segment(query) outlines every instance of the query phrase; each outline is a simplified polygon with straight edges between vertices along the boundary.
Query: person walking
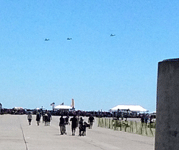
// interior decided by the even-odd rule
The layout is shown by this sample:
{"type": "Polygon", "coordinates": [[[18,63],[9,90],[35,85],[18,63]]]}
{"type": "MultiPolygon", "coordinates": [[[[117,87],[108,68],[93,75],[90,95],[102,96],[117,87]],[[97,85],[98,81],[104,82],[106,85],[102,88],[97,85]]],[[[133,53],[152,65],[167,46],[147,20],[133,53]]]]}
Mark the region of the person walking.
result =
{"type": "Polygon", "coordinates": [[[45,123],[44,125],[47,126],[48,116],[46,112],[45,115],[44,114],[43,119],[45,123]]]}
{"type": "Polygon", "coordinates": [[[27,117],[29,124],[30,125],[31,125],[32,117],[32,116],[31,112],[29,112],[27,117]]]}
{"type": "Polygon", "coordinates": [[[36,117],[37,125],[39,126],[40,121],[41,117],[40,113],[38,112],[37,111],[36,117]]]}
{"type": "Polygon", "coordinates": [[[79,136],[83,135],[82,134],[83,128],[83,121],[82,117],[80,117],[79,122],[79,136]]]}
{"type": "Polygon", "coordinates": [[[91,114],[88,120],[88,121],[90,124],[90,129],[92,129],[94,118],[91,114]]]}
{"type": "Polygon", "coordinates": [[[66,135],[65,121],[64,117],[63,119],[63,114],[60,118],[59,127],[60,125],[60,132],[62,136],[65,132],[66,135]]]}
{"type": "Polygon", "coordinates": [[[76,129],[77,125],[77,119],[75,115],[74,114],[73,118],[72,118],[69,120],[73,123],[71,123],[72,132],[72,136],[76,135],[75,134],[76,129]]]}
{"type": "Polygon", "coordinates": [[[48,117],[47,118],[47,125],[50,126],[50,122],[52,118],[50,112],[47,112],[48,117]]]}

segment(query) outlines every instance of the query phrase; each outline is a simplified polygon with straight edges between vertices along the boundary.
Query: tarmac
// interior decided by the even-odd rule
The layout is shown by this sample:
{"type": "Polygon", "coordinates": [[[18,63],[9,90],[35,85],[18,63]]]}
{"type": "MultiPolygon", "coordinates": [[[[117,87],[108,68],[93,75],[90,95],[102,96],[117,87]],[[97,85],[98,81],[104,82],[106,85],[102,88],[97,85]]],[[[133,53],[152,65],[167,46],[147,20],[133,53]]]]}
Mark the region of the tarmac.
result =
{"type": "MultiPolygon", "coordinates": [[[[27,116],[25,115],[0,115],[0,150],[154,150],[154,143],[155,137],[149,137],[136,134],[129,133],[118,131],[116,131],[109,129],[97,127],[97,118],[95,118],[95,122],[92,129],[87,129],[86,136],[79,136],[79,131],[77,128],[75,136],[72,136],[71,129],[71,125],[67,125],[67,135],[60,135],[59,130],[59,116],[53,116],[51,121],[50,126],[46,126],[41,122],[39,126],[37,126],[35,118],[37,116],[33,115],[32,125],[28,125],[27,116]]],[[[87,118],[84,119],[87,120],[87,118]]]]}

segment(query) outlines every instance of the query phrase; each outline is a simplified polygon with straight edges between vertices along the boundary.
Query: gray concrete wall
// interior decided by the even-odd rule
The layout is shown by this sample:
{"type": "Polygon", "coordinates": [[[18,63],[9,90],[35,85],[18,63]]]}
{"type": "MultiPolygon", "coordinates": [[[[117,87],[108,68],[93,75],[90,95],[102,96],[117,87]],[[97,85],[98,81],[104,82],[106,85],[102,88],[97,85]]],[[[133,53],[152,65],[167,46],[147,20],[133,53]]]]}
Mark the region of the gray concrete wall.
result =
{"type": "Polygon", "coordinates": [[[155,150],[179,150],[179,59],[172,59],[168,60],[165,60],[161,62],[158,63],[158,72],[157,91],[157,112],[156,129],[155,146],[155,150]]]}

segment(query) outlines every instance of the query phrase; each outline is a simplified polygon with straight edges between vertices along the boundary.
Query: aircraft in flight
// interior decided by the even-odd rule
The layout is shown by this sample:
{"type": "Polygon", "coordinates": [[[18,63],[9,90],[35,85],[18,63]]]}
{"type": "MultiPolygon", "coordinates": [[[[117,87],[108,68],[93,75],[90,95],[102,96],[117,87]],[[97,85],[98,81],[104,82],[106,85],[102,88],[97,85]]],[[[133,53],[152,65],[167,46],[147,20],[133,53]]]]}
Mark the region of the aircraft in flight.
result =
{"type": "Polygon", "coordinates": [[[51,39],[47,39],[46,37],[45,41],[49,41],[51,39]]]}
{"type": "Polygon", "coordinates": [[[115,36],[115,34],[111,34],[110,36],[115,36]]]}
{"type": "Polygon", "coordinates": [[[67,40],[72,40],[72,38],[67,38],[67,40]]]}

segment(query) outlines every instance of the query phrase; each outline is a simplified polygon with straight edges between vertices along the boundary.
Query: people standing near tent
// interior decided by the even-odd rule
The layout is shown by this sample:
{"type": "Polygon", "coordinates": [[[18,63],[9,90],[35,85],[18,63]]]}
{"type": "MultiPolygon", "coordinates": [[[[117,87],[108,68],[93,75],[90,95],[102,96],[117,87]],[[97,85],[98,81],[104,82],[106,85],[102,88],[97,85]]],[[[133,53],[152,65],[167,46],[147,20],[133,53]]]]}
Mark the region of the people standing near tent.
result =
{"type": "Polygon", "coordinates": [[[60,118],[59,127],[60,125],[60,132],[62,136],[64,133],[66,134],[65,119],[63,118],[63,114],[60,118]]]}
{"type": "Polygon", "coordinates": [[[70,119],[71,123],[72,121],[71,125],[72,131],[72,135],[75,135],[75,133],[77,125],[77,119],[75,115],[74,114],[73,118],[70,119]]]}
{"type": "Polygon", "coordinates": [[[88,121],[90,124],[90,129],[92,129],[94,118],[91,114],[88,120],[88,121]]]}
{"type": "Polygon", "coordinates": [[[40,113],[38,112],[37,111],[36,117],[37,125],[39,126],[40,121],[41,117],[40,113]]]}
{"type": "Polygon", "coordinates": [[[31,125],[32,117],[32,116],[31,112],[29,112],[27,117],[29,124],[30,125],[31,125]]]}
{"type": "Polygon", "coordinates": [[[118,108],[117,112],[116,116],[117,114],[117,119],[118,121],[121,114],[120,110],[118,108]]]}

